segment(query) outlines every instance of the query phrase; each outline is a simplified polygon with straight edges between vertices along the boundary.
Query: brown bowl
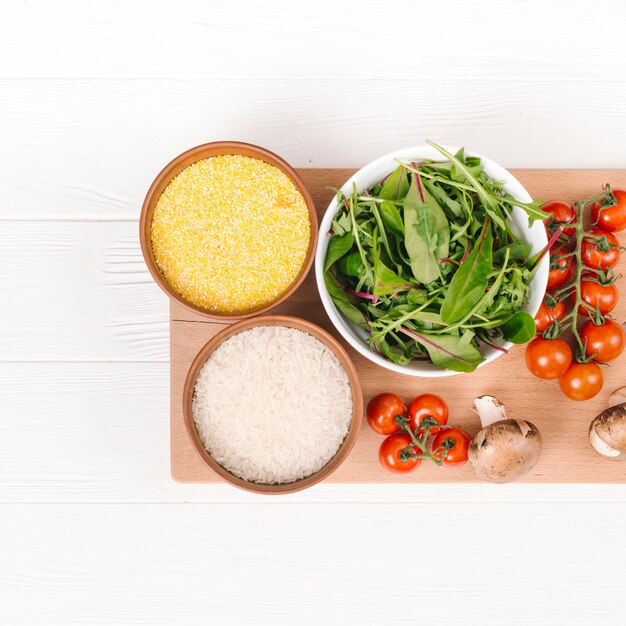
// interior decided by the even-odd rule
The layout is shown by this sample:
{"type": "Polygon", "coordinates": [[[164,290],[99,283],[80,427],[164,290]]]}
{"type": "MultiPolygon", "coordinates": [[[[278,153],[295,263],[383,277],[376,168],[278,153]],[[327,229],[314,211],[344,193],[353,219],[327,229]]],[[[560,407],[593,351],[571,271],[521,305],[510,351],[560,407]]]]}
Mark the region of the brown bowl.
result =
{"type": "Polygon", "coordinates": [[[173,300],[194,312],[212,319],[225,320],[235,320],[251,317],[268,311],[285,300],[298,288],[305,278],[312,264],[316,247],[318,225],[314,202],[297,173],[287,162],[275,154],[263,148],[246,143],[225,141],[209,143],[197,146],[183,153],[170,162],[158,175],[148,191],[143,204],[140,219],[140,243],[144,259],[153,278],[163,291],[173,300]],[[289,177],[302,195],[308,208],[311,227],[310,241],[304,262],[297,277],[285,292],[270,304],[234,314],[221,314],[208,311],[186,300],[171,287],[162,274],[155,260],[152,247],[151,228],[154,209],[163,191],[174,177],[191,164],[204,159],[225,154],[247,156],[261,160],[276,167],[289,177]]]}
{"type": "Polygon", "coordinates": [[[244,320],[227,327],[212,338],[198,353],[191,365],[185,381],[183,393],[183,414],[186,431],[196,451],[204,463],[224,480],[237,487],[249,491],[262,494],[279,494],[295,492],[311,486],[325,479],[344,461],[355,443],[361,425],[363,410],[363,401],[361,388],[356,369],[345,350],[334,337],[313,323],[296,317],[276,315],[244,320]],[[351,390],[353,405],[351,421],[347,434],[335,455],[324,467],[309,476],[290,483],[272,484],[264,484],[248,481],[235,475],[214,460],[201,441],[196,428],[192,413],[192,401],[196,381],[201,369],[211,355],[222,342],[240,332],[258,326],[282,326],[302,330],[324,343],[336,356],[346,372],[351,390]]]}

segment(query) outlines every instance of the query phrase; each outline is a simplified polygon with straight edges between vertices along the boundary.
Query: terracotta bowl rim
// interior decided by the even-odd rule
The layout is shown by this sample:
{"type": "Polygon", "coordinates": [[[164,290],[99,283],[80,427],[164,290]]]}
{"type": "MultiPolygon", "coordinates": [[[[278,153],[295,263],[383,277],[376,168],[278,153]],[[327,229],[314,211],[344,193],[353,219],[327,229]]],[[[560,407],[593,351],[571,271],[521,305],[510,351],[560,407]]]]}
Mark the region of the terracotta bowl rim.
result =
{"type": "Polygon", "coordinates": [[[146,195],[142,206],[139,223],[140,229],[140,243],[143,257],[150,273],[157,284],[171,299],[192,312],[213,320],[232,321],[248,318],[265,313],[282,303],[296,291],[308,274],[312,266],[317,245],[318,227],[317,213],[312,197],[295,169],[279,156],[264,148],[249,143],[233,141],[217,141],[198,145],[185,151],[173,159],[161,170],[152,183],[146,195]],[[304,198],[308,210],[311,227],[309,244],[305,259],[295,280],[277,299],[263,306],[232,314],[211,312],[186,300],[172,288],[161,272],[154,258],[150,230],[155,205],[162,192],[173,178],[184,169],[197,161],[224,154],[239,154],[261,160],[278,168],[290,178],[304,198]]]}
{"type": "Polygon", "coordinates": [[[186,431],[194,449],[204,464],[224,480],[234,486],[251,492],[262,494],[280,494],[296,492],[309,487],[323,480],[336,470],[347,457],[356,442],[361,426],[363,414],[363,399],[361,386],[357,371],[347,352],[335,337],[317,325],[298,317],[283,315],[271,315],[241,320],[223,329],[208,341],[199,351],[188,370],[183,389],[183,417],[186,431]],[[351,390],[353,405],[350,423],[347,434],[336,453],[324,467],[309,476],[289,483],[273,484],[265,484],[248,481],[233,474],[217,462],[205,448],[199,437],[192,414],[192,402],[195,385],[199,372],[210,356],[223,341],[245,330],[256,327],[269,325],[282,326],[303,330],[324,343],[338,358],[347,375],[351,390]]]}

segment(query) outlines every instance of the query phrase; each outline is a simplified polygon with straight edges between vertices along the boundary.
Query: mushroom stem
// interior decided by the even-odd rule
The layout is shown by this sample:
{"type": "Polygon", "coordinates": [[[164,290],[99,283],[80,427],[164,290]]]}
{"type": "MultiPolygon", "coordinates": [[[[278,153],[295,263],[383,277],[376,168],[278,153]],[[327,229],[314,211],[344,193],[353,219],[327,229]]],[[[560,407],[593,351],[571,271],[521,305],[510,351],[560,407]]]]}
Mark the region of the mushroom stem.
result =
{"type": "Polygon", "coordinates": [[[482,427],[483,428],[501,420],[507,419],[505,408],[503,404],[493,396],[485,395],[475,399],[473,408],[480,418],[482,427]]]}
{"type": "Polygon", "coordinates": [[[509,419],[502,403],[495,396],[485,395],[475,399],[473,407],[481,419],[482,428],[472,439],[468,448],[468,458],[478,477],[491,482],[500,483],[518,479],[528,473],[536,463],[541,453],[541,437],[539,431],[532,423],[525,420],[509,419]]]}

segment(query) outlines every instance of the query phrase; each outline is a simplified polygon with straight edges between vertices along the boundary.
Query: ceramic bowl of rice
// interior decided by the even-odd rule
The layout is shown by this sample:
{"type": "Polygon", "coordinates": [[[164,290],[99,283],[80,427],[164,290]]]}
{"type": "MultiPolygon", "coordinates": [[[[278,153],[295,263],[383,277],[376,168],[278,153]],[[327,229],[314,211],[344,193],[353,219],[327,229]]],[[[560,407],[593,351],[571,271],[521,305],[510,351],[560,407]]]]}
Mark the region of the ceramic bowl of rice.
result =
{"type": "Polygon", "coordinates": [[[183,392],[183,411],[186,431],[195,449],[205,464],[230,484],[249,491],[266,494],[288,493],[306,488],[326,478],[344,461],[354,444],[361,424],[363,409],[362,393],[356,369],[342,346],[326,331],[308,321],[288,316],[266,316],[241,321],[223,329],[201,349],[189,369],[183,392]]]}
{"type": "Polygon", "coordinates": [[[261,147],[239,142],[214,142],[195,147],[176,157],[156,177],[145,198],[140,219],[140,240],[143,256],[154,279],[170,298],[193,312],[214,319],[241,319],[266,312],[288,298],[304,280],[312,264],[317,237],[317,217],[313,201],[296,171],[279,156],[261,147]]]}

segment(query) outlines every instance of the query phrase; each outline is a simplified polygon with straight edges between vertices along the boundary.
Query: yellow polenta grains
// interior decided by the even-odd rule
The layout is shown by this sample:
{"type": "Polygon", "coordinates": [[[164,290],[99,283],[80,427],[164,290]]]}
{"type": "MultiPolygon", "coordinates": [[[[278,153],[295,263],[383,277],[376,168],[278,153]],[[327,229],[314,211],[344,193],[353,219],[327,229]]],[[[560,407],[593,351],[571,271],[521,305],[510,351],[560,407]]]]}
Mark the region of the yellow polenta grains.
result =
{"type": "Polygon", "coordinates": [[[304,262],[309,243],[311,226],[307,206],[303,197],[289,177],[277,168],[257,159],[239,155],[224,155],[198,161],[180,172],[165,189],[155,207],[152,223],[152,243],[155,259],[167,282],[186,300],[209,311],[219,313],[238,313],[271,303],[286,291],[296,278],[304,262]]]}

